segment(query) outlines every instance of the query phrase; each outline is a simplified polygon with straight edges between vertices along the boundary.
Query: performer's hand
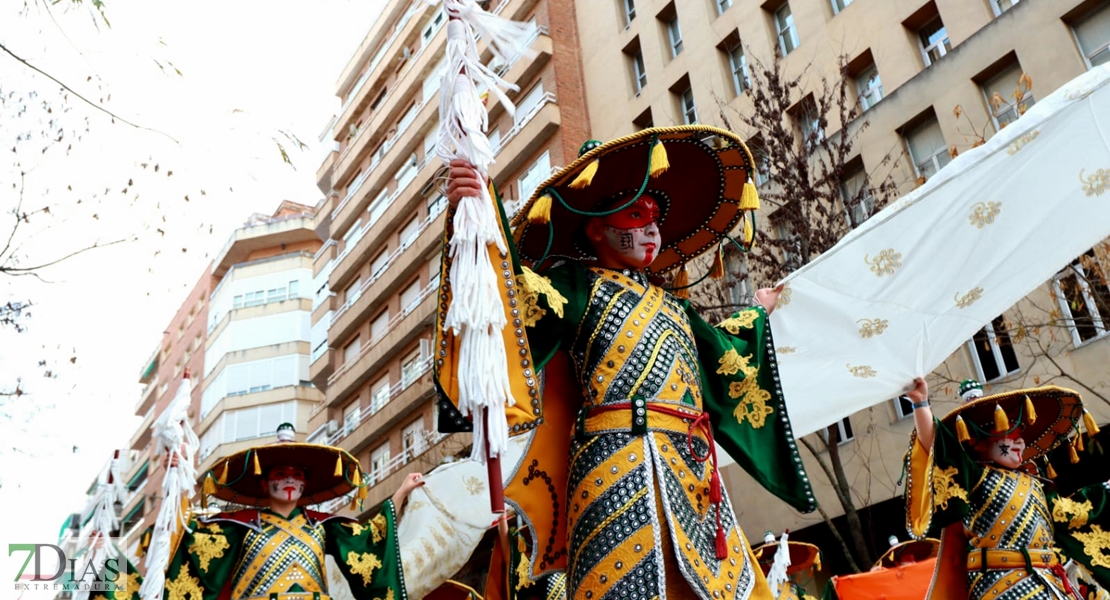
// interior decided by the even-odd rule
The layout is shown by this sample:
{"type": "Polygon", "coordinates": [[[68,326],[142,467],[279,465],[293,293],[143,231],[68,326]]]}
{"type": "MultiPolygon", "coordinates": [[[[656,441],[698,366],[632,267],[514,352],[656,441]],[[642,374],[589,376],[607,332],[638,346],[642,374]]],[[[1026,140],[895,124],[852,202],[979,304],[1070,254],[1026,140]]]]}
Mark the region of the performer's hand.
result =
{"type": "Polygon", "coordinates": [[[765,308],[768,315],[772,313],[777,304],[779,298],[785,287],[785,282],[773,288],[762,288],[756,291],[755,298],[758,303],[765,308]]]}
{"type": "Polygon", "coordinates": [[[420,473],[416,472],[414,473],[409,473],[402,482],[398,490],[398,495],[403,498],[408,496],[415,489],[424,485],[425,484],[420,473]]]}
{"type": "Polygon", "coordinates": [[[461,159],[455,159],[451,161],[448,175],[447,194],[448,202],[455,207],[463,197],[478,197],[485,186],[485,178],[479,174],[473,165],[461,159]]]}
{"type": "Polygon", "coordinates": [[[919,377],[914,379],[914,386],[906,395],[915,403],[920,403],[924,401],[928,398],[928,385],[924,378],[919,377]]]}
{"type": "Polygon", "coordinates": [[[171,467],[177,467],[179,463],[179,457],[184,455],[186,449],[183,444],[178,453],[171,453],[167,452],[162,461],[162,466],[164,470],[167,470],[171,467]]]}

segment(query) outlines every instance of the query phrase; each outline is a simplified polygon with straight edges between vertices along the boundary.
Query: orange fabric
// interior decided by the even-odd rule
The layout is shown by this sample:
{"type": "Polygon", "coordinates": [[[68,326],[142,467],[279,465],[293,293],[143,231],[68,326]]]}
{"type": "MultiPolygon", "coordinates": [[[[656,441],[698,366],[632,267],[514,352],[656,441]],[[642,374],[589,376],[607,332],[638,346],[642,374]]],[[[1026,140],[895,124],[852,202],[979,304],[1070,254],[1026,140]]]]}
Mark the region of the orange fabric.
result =
{"type": "Polygon", "coordinates": [[[967,578],[967,568],[968,542],[962,521],[946,526],[941,536],[941,544],[935,563],[935,568],[928,598],[932,600],[964,600],[968,597],[967,578]]]}
{"type": "MultiPolygon", "coordinates": [[[[485,600],[510,600],[508,593],[508,571],[507,558],[502,550],[502,544],[495,540],[491,556],[485,587],[485,600]]],[[[442,585],[436,592],[443,589],[442,585]]],[[[445,596],[443,600],[448,600],[445,596]]]]}
{"type": "MultiPolygon", "coordinates": [[[[905,566],[889,568],[854,575],[833,577],[833,581],[839,600],[921,600],[927,591],[934,567],[935,558],[930,560],[905,566]]],[[[960,599],[966,600],[966,592],[960,599]]]]}

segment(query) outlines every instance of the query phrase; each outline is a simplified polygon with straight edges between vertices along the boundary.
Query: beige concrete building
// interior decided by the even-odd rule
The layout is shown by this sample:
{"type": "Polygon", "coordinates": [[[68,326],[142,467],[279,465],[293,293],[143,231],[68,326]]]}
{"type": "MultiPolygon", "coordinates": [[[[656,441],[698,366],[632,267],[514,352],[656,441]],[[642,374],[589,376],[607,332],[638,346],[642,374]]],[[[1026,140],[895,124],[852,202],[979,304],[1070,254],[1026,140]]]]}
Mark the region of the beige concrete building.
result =
{"type": "MultiPolygon", "coordinates": [[[[438,129],[438,90],[443,67],[446,32],[443,10],[418,0],[389,0],[339,78],[335,91],[343,106],[321,134],[327,153],[317,173],[318,185],[327,197],[318,208],[316,231],[327,241],[315,257],[311,379],[327,396],[311,416],[309,440],[341,446],[359,458],[373,485],[364,509],[369,514],[396,489],[405,472],[427,471],[469,442],[465,435],[446,438],[435,433],[436,409],[430,367],[445,201],[432,182],[440,162],[433,152],[438,129]]],[[[499,105],[489,104],[490,137],[498,156],[490,174],[506,203],[524,198],[555,169],[575,158],[588,129],[581,74],[575,7],[570,0],[493,0],[490,11],[533,25],[529,43],[531,52],[494,67],[520,90],[510,94],[518,109],[512,116],[499,105]]]]}
{"type": "MultiPolygon", "coordinates": [[[[591,129],[595,137],[606,140],[640,128],[696,122],[722,126],[718,98],[726,103],[725,111],[751,112],[749,61],[768,62],[779,56],[787,76],[802,79],[797,107],[814,93],[822,75],[835,79],[839,55],[849,58],[850,91],[863,112],[853,123],[829,123],[826,136],[869,120],[870,126],[858,138],[857,172],[844,182],[849,189],[866,172],[875,180],[890,176],[904,193],[948,163],[950,148],[967,149],[983,134],[986,139],[1021,113],[1012,92],[1024,72],[1035,84],[1021,102],[1027,106],[1093,66],[1110,61],[1110,1],[1065,0],[606,0],[577,3],[591,129]],[[1004,101],[992,105],[995,91],[1004,101]],[[953,114],[958,104],[965,116],[953,114]]],[[[1110,419],[1110,406],[1083,386],[1110,397],[1110,346],[1105,335],[1110,321],[1106,284],[1088,258],[1076,268],[1093,276],[1086,280],[1067,270],[988,326],[943,365],[931,379],[938,414],[954,406],[958,381],[969,376],[982,380],[991,392],[1051,382],[1080,389],[1100,423],[1110,419]],[[1081,383],[1057,376],[1063,370],[1081,383]]],[[[856,506],[869,506],[900,496],[901,461],[913,423],[907,407],[893,400],[843,420],[840,450],[856,506]]],[[[733,466],[725,470],[743,529],[756,538],[766,529],[795,532],[821,521],[819,515],[797,515],[733,466]]],[[[821,503],[833,518],[844,513],[826,477],[808,452],[803,451],[821,503]]],[[[880,554],[891,532],[906,538],[901,523],[875,512],[870,526],[880,554]]],[[[1110,267],[1102,248],[1102,265],[1110,267]]]]}

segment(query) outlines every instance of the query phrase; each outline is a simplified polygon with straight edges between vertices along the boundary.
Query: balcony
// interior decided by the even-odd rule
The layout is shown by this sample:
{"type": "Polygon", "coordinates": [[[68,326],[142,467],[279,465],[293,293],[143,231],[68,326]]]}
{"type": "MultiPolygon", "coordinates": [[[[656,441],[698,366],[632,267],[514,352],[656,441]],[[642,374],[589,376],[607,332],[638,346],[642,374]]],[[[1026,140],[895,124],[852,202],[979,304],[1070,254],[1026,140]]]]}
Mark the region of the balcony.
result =
{"type": "Polygon", "coordinates": [[[389,299],[396,283],[426,264],[426,257],[436,250],[441,241],[444,219],[442,212],[430,216],[422,222],[415,241],[406,247],[399,247],[390,254],[385,265],[377,276],[368,278],[363,284],[355,298],[336,309],[328,335],[328,339],[338,341],[345,340],[379,308],[389,299]]]}
{"type": "Polygon", "coordinates": [[[155,407],[152,405],[148,410],[139,426],[133,434],[130,441],[129,448],[141,451],[145,450],[151,439],[151,426],[155,418],[155,407]]]}
{"type": "Polygon", "coordinates": [[[255,251],[276,246],[280,244],[294,244],[311,241],[319,241],[314,228],[314,215],[303,213],[294,215],[269,219],[261,223],[237,229],[213,261],[213,276],[223,277],[231,267],[247,261],[249,256],[255,251]]]}
{"type": "Polygon", "coordinates": [[[334,371],[336,365],[341,359],[341,355],[338,350],[328,347],[310,364],[310,380],[316,388],[325,393],[328,386],[328,380],[334,371]]]}
{"type": "Polygon", "coordinates": [[[141,392],[140,398],[135,407],[134,414],[139,415],[145,415],[148,410],[153,406],[159,394],[157,393],[160,386],[160,379],[156,373],[145,386],[141,392]]]}
{"type": "Polygon", "coordinates": [[[459,454],[471,441],[471,434],[442,435],[437,434],[433,437],[428,449],[411,460],[405,461],[402,455],[391,461],[378,473],[371,472],[367,481],[374,482],[368,490],[368,496],[363,505],[366,509],[358,518],[362,519],[372,517],[377,511],[377,507],[394,493],[406,475],[411,472],[427,473],[440,464],[446,456],[459,454]]]}
{"type": "Polygon", "coordinates": [[[548,92],[543,97],[540,102],[509,131],[504,134],[497,150],[498,160],[491,166],[490,177],[495,181],[499,181],[509,174],[514,173],[524,166],[524,162],[557,131],[561,123],[561,114],[554,93],[548,92]]]}
{"type": "Polygon", "coordinates": [[[359,424],[351,431],[342,426],[335,435],[329,437],[327,444],[340,447],[356,455],[370,444],[379,440],[382,433],[387,431],[402,420],[415,414],[417,408],[427,402],[434,394],[434,386],[429,375],[431,371],[431,356],[423,360],[407,386],[403,380],[391,386],[389,399],[376,411],[372,411],[370,406],[363,408],[359,424]]]}

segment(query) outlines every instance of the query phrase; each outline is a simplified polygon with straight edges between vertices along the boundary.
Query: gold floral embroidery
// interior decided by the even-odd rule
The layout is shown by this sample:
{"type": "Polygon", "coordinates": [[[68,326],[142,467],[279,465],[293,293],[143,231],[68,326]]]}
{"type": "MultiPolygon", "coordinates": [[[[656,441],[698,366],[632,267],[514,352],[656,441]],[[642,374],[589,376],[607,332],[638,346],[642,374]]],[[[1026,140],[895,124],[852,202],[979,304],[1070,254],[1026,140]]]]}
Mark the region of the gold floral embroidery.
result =
{"type": "Polygon", "coordinates": [[[481,479],[475,476],[471,476],[463,479],[463,481],[468,492],[472,495],[477,495],[485,490],[485,484],[481,479]]]}
{"type": "Polygon", "coordinates": [[[882,334],[888,326],[888,320],[876,318],[877,319],[861,319],[856,321],[860,325],[859,334],[861,338],[869,338],[882,334]]]}
{"type": "Polygon", "coordinates": [[[1068,524],[1069,529],[1077,529],[1083,527],[1087,522],[1089,513],[1093,510],[1092,503],[1088,500],[1080,503],[1065,497],[1056,497],[1053,502],[1052,516],[1054,521],[1068,524]]]}
{"type": "Polygon", "coordinates": [[[529,587],[534,583],[529,576],[529,562],[527,554],[527,547],[522,537],[517,537],[517,546],[520,556],[516,569],[517,583],[516,589],[518,590],[529,587]]]}
{"type": "Polygon", "coordinates": [[[974,287],[962,296],[958,292],[954,297],[955,302],[957,307],[961,309],[969,307],[978,300],[982,298],[983,291],[982,287],[974,287]]]}
{"type": "Polygon", "coordinates": [[[201,587],[199,578],[190,576],[188,563],[184,563],[181,567],[177,577],[172,581],[167,582],[166,587],[168,594],[168,600],[183,600],[187,597],[191,600],[203,600],[203,591],[201,587]]]}
{"type": "Polygon", "coordinates": [[[1083,186],[1083,190],[1086,196],[1100,196],[1110,188],[1110,170],[1100,168],[1089,177],[1084,177],[1082,168],[1079,174],[1079,178],[1083,186]]]}
{"type": "Polygon", "coordinates": [[[881,277],[885,275],[892,275],[898,268],[902,266],[902,254],[897,252],[892,248],[881,250],[874,259],[870,259],[866,253],[864,259],[866,264],[870,265],[870,269],[877,277],[881,277]]]}
{"type": "Polygon", "coordinates": [[[387,588],[387,592],[384,598],[376,598],[373,600],[394,600],[395,596],[392,588],[387,588]]]}
{"type": "Polygon", "coordinates": [[[792,354],[796,352],[796,348],[789,346],[782,346],[775,349],[778,354],[792,354]]]}
{"type": "Polygon", "coordinates": [[[784,284],[784,288],[776,302],[776,309],[779,309],[789,304],[791,300],[791,296],[792,290],[789,282],[784,284]]]}
{"type": "Polygon", "coordinates": [[[1010,155],[1014,155],[1024,147],[1030,143],[1039,136],[1039,130],[1034,130],[1024,134],[1019,138],[1018,138],[1009,145],[1007,152],[1010,155]]]}
{"type": "Polygon", "coordinates": [[[546,297],[549,308],[560,318],[564,316],[564,306],[568,303],[567,299],[556,290],[548,278],[535,273],[527,267],[523,267],[522,272],[518,277],[518,297],[523,305],[522,318],[525,325],[529,327],[533,326],[546,314],[546,310],[538,306],[538,295],[542,294],[546,297]]]}
{"type": "Polygon", "coordinates": [[[353,574],[361,575],[365,586],[370,586],[372,579],[373,571],[383,565],[375,554],[371,553],[358,553],[354,551],[349,551],[346,558],[346,562],[350,568],[353,574]]]}
{"type": "Polygon", "coordinates": [[[388,523],[384,512],[381,512],[372,519],[369,523],[370,524],[373,543],[379,543],[386,535],[388,527],[388,523]]]}
{"type": "Polygon", "coordinates": [[[717,374],[728,375],[733,375],[741,371],[747,372],[752,355],[742,356],[733,348],[730,348],[719,360],[719,365],[721,365],[716,372],[717,374]]]}
{"type": "Polygon", "coordinates": [[[771,397],[769,392],[760,388],[757,381],[758,377],[758,367],[748,367],[745,371],[745,380],[730,382],[729,391],[729,396],[734,399],[742,399],[735,408],[733,414],[739,424],[747,420],[753,428],[759,429],[765,426],[767,417],[774,413],[774,408],[766,403],[771,397]]]}
{"type": "Polygon", "coordinates": [[[959,484],[954,481],[954,477],[958,474],[958,470],[955,466],[942,469],[938,467],[934,468],[933,475],[934,506],[944,510],[948,508],[948,501],[955,498],[962,499],[965,503],[968,501],[967,493],[959,484]]]}
{"type": "Polygon", "coordinates": [[[1097,523],[1090,526],[1090,532],[1072,532],[1071,536],[1078,540],[1084,545],[1084,552],[1091,557],[1091,565],[1106,568],[1110,568],[1110,555],[1106,554],[1110,551],[1110,532],[1104,531],[1097,523]]]}
{"type": "Polygon", "coordinates": [[[717,327],[722,328],[734,335],[739,334],[741,328],[747,329],[751,329],[759,316],[758,310],[746,310],[736,314],[736,315],[719,323],[717,327]]]}
{"type": "Polygon", "coordinates": [[[114,596],[115,600],[132,600],[137,594],[141,586],[140,577],[137,572],[132,571],[128,573],[125,583],[114,591],[114,596]]]}
{"type": "Polygon", "coordinates": [[[363,531],[367,530],[369,528],[367,526],[359,523],[343,523],[343,525],[349,527],[352,531],[352,535],[357,536],[361,535],[363,531]]]}
{"type": "Polygon", "coordinates": [[[224,551],[230,547],[224,535],[213,535],[197,532],[193,537],[193,541],[189,548],[189,552],[197,556],[199,563],[199,567],[204,573],[208,571],[211,559],[223,557],[224,551]]]}
{"type": "Polygon", "coordinates": [[[1001,210],[1001,202],[989,201],[991,202],[979,202],[972,206],[972,212],[969,216],[969,220],[970,224],[982,230],[987,225],[992,224],[1001,210]]]}
{"type": "Polygon", "coordinates": [[[850,363],[845,366],[854,377],[866,379],[875,377],[877,373],[873,368],[867,365],[851,366],[850,363]]]}

